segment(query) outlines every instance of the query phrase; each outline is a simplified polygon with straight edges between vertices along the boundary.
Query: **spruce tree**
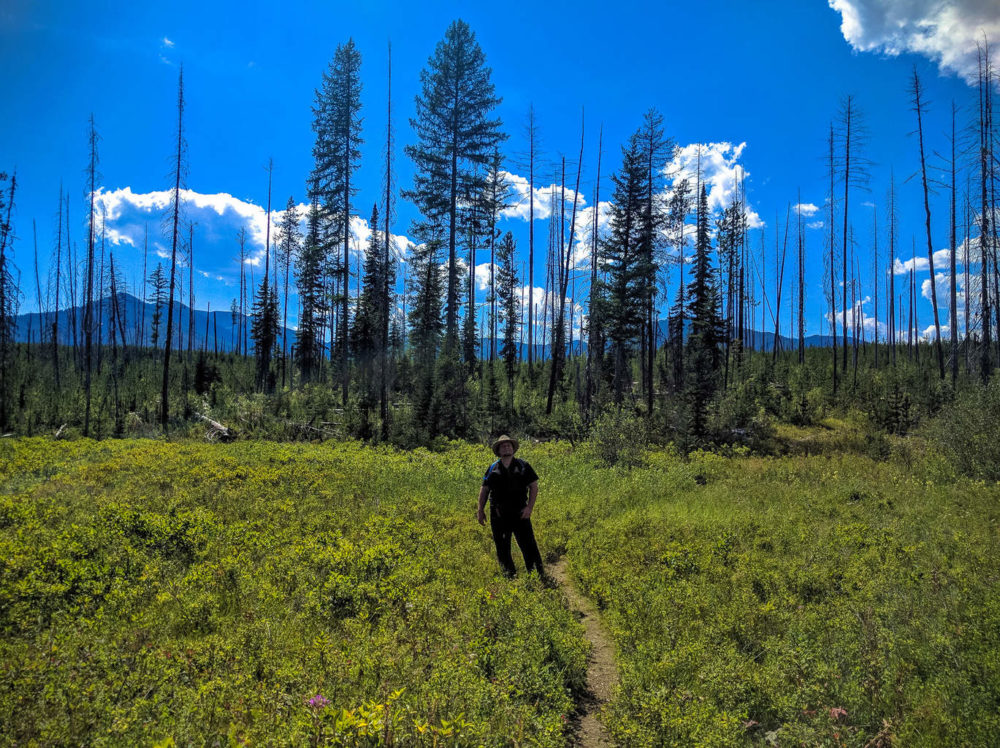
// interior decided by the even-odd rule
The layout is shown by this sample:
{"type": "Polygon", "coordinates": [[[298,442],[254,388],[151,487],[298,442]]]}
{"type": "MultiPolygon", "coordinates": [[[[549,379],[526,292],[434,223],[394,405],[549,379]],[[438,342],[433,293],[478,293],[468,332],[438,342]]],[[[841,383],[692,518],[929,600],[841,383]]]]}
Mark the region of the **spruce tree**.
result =
{"type": "Polygon", "coordinates": [[[162,318],[162,313],[167,301],[167,286],[168,282],[166,274],[161,263],[157,264],[147,280],[148,284],[152,289],[151,300],[153,304],[153,312],[151,321],[152,333],[151,337],[152,345],[155,351],[160,339],[160,330],[162,318]]]}
{"type": "Polygon", "coordinates": [[[270,285],[268,274],[265,272],[254,302],[251,334],[254,342],[255,378],[257,391],[270,393],[274,390],[275,378],[271,368],[271,359],[277,340],[278,312],[277,292],[270,285]]]}
{"type": "Polygon", "coordinates": [[[604,303],[601,313],[610,344],[614,370],[614,395],[616,403],[621,403],[626,387],[631,387],[631,360],[645,315],[643,303],[644,273],[641,251],[643,199],[646,191],[645,166],[641,135],[637,132],[631,136],[627,145],[622,148],[623,162],[619,171],[611,176],[614,185],[609,222],[609,232],[603,243],[601,255],[601,269],[606,275],[604,282],[604,303]]]}
{"type": "Polygon", "coordinates": [[[382,337],[381,332],[388,309],[382,304],[383,276],[383,258],[381,238],[378,230],[379,214],[377,205],[373,205],[370,221],[371,233],[363,268],[362,287],[352,328],[352,351],[360,377],[361,405],[366,426],[364,437],[371,436],[367,426],[370,412],[375,406],[378,398],[378,382],[375,377],[375,366],[381,354],[382,337]]]}
{"type": "MultiPolygon", "coordinates": [[[[740,251],[745,221],[742,205],[734,198],[716,223],[716,230],[719,260],[720,260],[719,277],[725,281],[724,290],[724,316],[725,368],[724,384],[728,384],[730,348],[735,339],[735,322],[736,290],[740,269],[740,251]]],[[[723,300],[723,294],[720,288],[720,304],[723,300]]]]}
{"type": "Polygon", "coordinates": [[[457,19],[449,27],[420,75],[422,89],[416,98],[416,117],[410,120],[417,136],[417,143],[406,147],[406,152],[415,164],[414,188],[403,194],[415,202],[423,217],[422,225],[442,227],[447,248],[446,332],[457,337],[459,286],[457,252],[458,238],[464,235],[460,202],[462,196],[482,194],[482,172],[504,136],[500,131],[501,121],[490,116],[502,100],[496,95],[484,54],[468,24],[457,19]]]}
{"type": "MultiPolygon", "coordinates": [[[[498,331],[497,320],[497,276],[498,251],[497,240],[501,234],[497,227],[502,211],[509,206],[510,198],[510,184],[502,167],[502,159],[498,148],[492,157],[483,192],[483,205],[486,218],[486,234],[490,255],[490,267],[489,292],[487,300],[489,311],[488,322],[489,358],[492,362],[496,357],[498,331]]],[[[469,310],[471,314],[474,307],[470,296],[469,310]]]]}
{"type": "Polygon", "coordinates": [[[515,264],[516,247],[512,234],[507,231],[497,246],[495,287],[498,304],[498,314],[502,328],[502,343],[500,349],[500,356],[503,362],[508,384],[508,400],[507,404],[508,418],[512,417],[514,406],[514,387],[518,355],[518,329],[520,325],[520,295],[518,291],[518,280],[515,264]]]}
{"type": "Polygon", "coordinates": [[[698,204],[693,277],[687,288],[688,310],[691,331],[685,350],[685,400],[687,421],[685,428],[688,444],[699,444],[704,442],[708,432],[707,423],[708,409],[717,389],[721,365],[720,343],[723,339],[724,330],[720,314],[717,281],[711,262],[712,251],[709,230],[709,216],[706,188],[703,184],[698,204]]]}
{"type": "Polygon", "coordinates": [[[645,113],[639,132],[642,147],[644,178],[644,194],[642,198],[639,271],[642,279],[642,300],[644,317],[642,322],[641,347],[642,358],[641,365],[643,389],[646,395],[647,414],[652,414],[654,389],[653,371],[657,337],[656,316],[657,274],[665,239],[664,231],[668,216],[663,197],[664,167],[673,148],[672,142],[664,136],[663,117],[654,107],[645,113]]]}
{"type": "Polygon", "coordinates": [[[444,240],[437,236],[414,249],[411,262],[412,272],[409,277],[411,298],[409,315],[410,335],[414,373],[414,409],[418,423],[433,425],[430,421],[434,387],[435,363],[444,327],[442,317],[442,270],[438,260],[444,240]]]}
{"type": "Polygon", "coordinates": [[[283,301],[282,307],[283,319],[281,327],[282,340],[281,351],[282,388],[286,384],[287,354],[287,327],[289,284],[293,258],[297,257],[301,247],[302,238],[299,226],[299,215],[293,197],[289,196],[286,208],[277,228],[277,251],[275,260],[277,264],[283,265],[284,276],[283,301]]]}
{"type": "Polygon", "coordinates": [[[360,163],[362,139],[361,96],[362,87],[360,75],[361,55],[350,38],[347,43],[338,46],[328,70],[324,75],[321,89],[316,92],[313,127],[316,137],[313,153],[315,164],[310,184],[321,205],[326,231],[340,248],[340,259],[331,270],[340,274],[340,321],[337,344],[342,388],[342,401],[346,404],[349,378],[348,331],[348,316],[350,265],[349,259],[352,200],[357,190],[352,178],[360,163]]]}
{"type": "Polygon", "coordinates": [[[685,319],[684,262],[686,248],[685,229],[687,217],[691,207],[691,188],[689,180],[685,178],[675,183],[668,204],[667,232],[671,238],[671,243],[676,251],[676,261],[680,269],[677,297],[668,315],[668,335],[670,358],[672,365],[669,369],[673,391],[679,393],[683,388],[683,364],[685,319]]]}
{"type": "Polygon", "coordinates": [[[324,313],[324,292],[323,269],[325,251],[322,236],[321,224],[322,218],[317,196],[314,195],[309,211],[307,234],[296,262],[296,283],[299,299],[298,324],[294,357],[299,368],[302,382],[313,382],[318,375],[322,351],[322,337],[324,313]]]}

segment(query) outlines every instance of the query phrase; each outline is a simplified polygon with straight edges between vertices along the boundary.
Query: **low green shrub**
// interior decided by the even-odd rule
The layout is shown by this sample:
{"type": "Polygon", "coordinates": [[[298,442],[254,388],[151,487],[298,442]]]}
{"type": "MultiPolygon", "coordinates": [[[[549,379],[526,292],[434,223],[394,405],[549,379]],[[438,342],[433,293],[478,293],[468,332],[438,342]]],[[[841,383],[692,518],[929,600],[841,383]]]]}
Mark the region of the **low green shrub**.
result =
{"type": "Polygon", "coordinates": [[[992,482],[1000,481],[1000,392],[1000,374],[984,388],[972,387],[957,396],[952,406],[941,413],[929,427],[930,434],[943,452],[948,455],[959,470],[968,476],[992,482]]]}
{"type": "Polygon", "coordinates": [[[590,433],[590,447],[596,460],[607,467],[621,466],[627,468],[637,467],[643,464],[643,455],[649,444],[646,420],[626,408],[609,407],[593,423],[590,433]]]}

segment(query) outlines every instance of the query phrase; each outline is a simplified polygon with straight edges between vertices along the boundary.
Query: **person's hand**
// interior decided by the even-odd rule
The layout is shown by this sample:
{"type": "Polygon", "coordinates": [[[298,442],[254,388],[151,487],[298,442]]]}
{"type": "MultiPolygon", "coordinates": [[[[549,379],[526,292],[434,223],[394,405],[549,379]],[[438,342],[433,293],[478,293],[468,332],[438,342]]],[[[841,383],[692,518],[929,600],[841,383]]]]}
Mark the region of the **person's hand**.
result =
{"type": "Polygon", "coordinates": [[[526,520],[530,518],[532,511],[531,507],[526,506],[522,510],[520,516],[522,520],[526,520]]]}
{"type": "Polygon", "coordinates": [[[486,524],[486,515],[484,509],[477,509],[477,520],[481,526],[486,524]]]}

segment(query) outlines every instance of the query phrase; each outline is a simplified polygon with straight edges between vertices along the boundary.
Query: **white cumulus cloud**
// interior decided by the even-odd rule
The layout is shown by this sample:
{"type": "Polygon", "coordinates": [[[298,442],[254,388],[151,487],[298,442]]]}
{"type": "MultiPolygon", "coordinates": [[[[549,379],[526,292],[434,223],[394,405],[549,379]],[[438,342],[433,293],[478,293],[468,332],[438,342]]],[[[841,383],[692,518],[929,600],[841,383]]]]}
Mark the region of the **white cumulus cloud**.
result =
{"type": "Polygon", "coordinates": [[[893,56],[905,53],[919,54],[935,62],[941,71],[958,75],[971,85],[978,75],[977,46],[985,38],[993,40],[1000,38],[1000,12],[996,0],[846,0],[828,0],[830,7],[842,15],[841,31],[846,41],[857,51],[878,51],[893,56]]]}
{"type": "MultiPolygon", "coordinates": [[[[849,335],[853,335],[855,322],[868,337],[877,329],[880,335],[885,334],[886,324],[876,318],[877,310],[873,309],[871,315],[863,308],[867,305],[874,307],[871,296],[866,296],[848,308],[837,311],[835,318],[839,330],[846,314],[849,335]]],[[[829,311],[824,316],[829,320],[829,311]]]]}
{"type": "MultiPolygon", "coordinates": [[[[750,176],[740,161],[746,142],[737,145],[727,142],[701,144],[696,143],[677,148],[671,161],[666,167],[665,172],[674,184],[685,178],[689,180],[690,185],[694,188],[697,179],[699,162],[702,182],[707,188],[709,210],[714,213],[721,212],[731,204],[742,181],[750,176]]],[[[749,228],[760,228],[765,224],[755,210],[747,206],[747,220],[749,228]]]]}
{"type": "Polygon", "coordinates": [[[501,172],[511,187],[511,205],[501,212],[501,217],[528,221],[532,209],[530,197],[533,191],[534,197],[534,220],[545,220],[551,216],[553,205],[558,212],[565,196],[567,222],[572,212],[574,194],[577,199],[577,211],[587,204],[586,197],[567,186],[564,194],[560,185],[554,183],[539,186],[537,179],[532,191],[528,178],[508,172],[501,172]]]}
{"type": "MultiPolygon", "coordinates": [[[[894,258],[893,267],[893,273],[896,275],[906,274],[912,270],[917,271],[929,271],[930,265],[927,256],[918,256],[903,260],[899,258],[894,258]]],[[[933,253],[933,259],[936,273],[941,268],[949,266],[951,253],[949,248],[944,248],[933,253]]],[[[957,259],[961,260],[962,256],[962,252],[960,251],[957,259]]]]}
{"type": "MultiPolygon", "coordinates": [[[[262,266],[267,230],[267,212],[265,207],[223,192],[209,194],[185,189],[181,191],[184,219],[195,224],[195,244],[199,244],[199,237],[206,238],[212,243],[231,243],[236,254],[236,233],[242,228],[247,229],[248,253],[246,263],[255,267],[262,266]]],[[[98,212],[103,209],[107,226],[107,241],[117,245],[125,244],[141,249],[147,227],[153,250],[159,256],[169,260],[170,248],[154,239],[161,235],[160,220],[170,204],[172,191],[133,192],[129,186],[112,190],[98,189],[95,202],[98,212]]],[[[349,251],[354,264],[363,261],[371,235],[367,219],[354,215],[350,221],[351,234],[349,251]]],[[[405,260],[414,245],[406,236],[393,234],[392,248],[397,259],[405,260]]],[[[284,218],[285,210],[271,210],[270,237],[272,244],[277,240],[277,225],[284,218]]],[[[195,265],[212,268],[232,268],[229,255],[221,262],[195,257],[195,265]]],[[[305,233],[309,205],[301,204],[296,207],[300,220],[300,230],[305,233]]]]}

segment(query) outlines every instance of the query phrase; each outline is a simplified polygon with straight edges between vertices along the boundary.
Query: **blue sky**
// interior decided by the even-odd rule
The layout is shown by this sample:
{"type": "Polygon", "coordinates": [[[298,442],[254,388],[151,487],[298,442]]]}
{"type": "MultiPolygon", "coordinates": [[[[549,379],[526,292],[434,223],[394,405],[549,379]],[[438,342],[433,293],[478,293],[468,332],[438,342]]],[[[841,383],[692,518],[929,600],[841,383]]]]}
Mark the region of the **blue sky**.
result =
{"type": "MultiPolygon", "coordinates": [[[[947,153],[952,99],[961,106],[960,126],[971,121],[976,92],[967,83],[978,37],[1000,37],[1000,11],[995,0],[943,3],[930,0],[776,0],[710,3],[566,2],[490,4],[449,2],[225,3],[80,3],[7,0],[0,7],[0,57],[6,117],[0,118],[0,170],[17,170],[15,261],[22,272],[23,311],[36,309],[32,264],[32,219],[36,220],[43,285],[55,235],[59,182],[70,192],[74,241],[85,250],[85,177],[88,119],[92,112],[101,138],[100,157],[111,250],[130,284],[142,275],[142,232],[148,223],[152,252],[168,245],[160,226],[174,137],[178,64],[184,64],[188,165],[186,212],[194,227],[197,308],[227,309],[238,288],[236,231],[246,224],[255,252],[262,251],[268,160],[274,158],[273,208],[283,208],[289,196],[302,203],[313,143],[310,104],[336,46],[352,37],[362,54],[364,137],[357,203],[359,248],[372,204],[379,196],[385,123],[387,41],[392,42],[397,184],[410,187],[411,167],[401,149],[414,138],[408,124],[421,70],[453,18],[469,22],[491,65],[507,134],[506,170],[526,178],[524,125],[529,105],[535,107],[545,165],[535,187],[549,186],[561,155],[574,165],[579,147],[581,106],[586,114],[586,140],[581,187],[581,218],[589,221],[596,171],[598,129],[603,127],[602,198],[610,196],[610,173],[620,165],[620,147],[651,105],[664,115],[667,133],[682,150],[675,167],[688,166],[700,143],[715,206],[727,202],[739,173],[745,173],[748,203],[765,235],[769,265],[774,261],[774,226],[799,199],[818,210],[804,219],[814,225],[827,220],[824,158],[828,126],[845,94],[853,94],[869,132],[870,191],[851,191],[857,262],[871,268],[872,210],[883,227],[890,168],[899,181],[901,263],[911,258],[911,238],[917,239],[917,283],[930,296],[919,179],[906,180],[919,166],[907,85],[914,65],[923,80],[930,109],[924,126],[929,149],[947,153]]],[[[823,269],[825,228],[808,228],[807,333],[826,332],[823,269]]],[[[934,250],[947,250],[948,195],[942,190],[932,200],[934,250]]],[[[527,222],[516,206],[502,227],[513,232],[526,258],[527,222]]],[[[537,219],[535,287],[541,287],[547,220],[537,219]]],[[[405,238],[415,210],[401,200],[394,232],[405,238]]],[[[931,324],[929,300],[921,298],[920,330],[931,324]]],[[[677,283],[677,268],[669,270],[668,289],[677,283]]],[[[859,297],[872,295],[868,280],[859,297]]]]}

